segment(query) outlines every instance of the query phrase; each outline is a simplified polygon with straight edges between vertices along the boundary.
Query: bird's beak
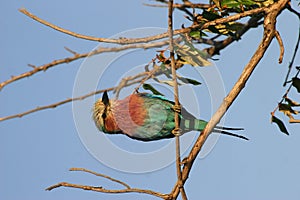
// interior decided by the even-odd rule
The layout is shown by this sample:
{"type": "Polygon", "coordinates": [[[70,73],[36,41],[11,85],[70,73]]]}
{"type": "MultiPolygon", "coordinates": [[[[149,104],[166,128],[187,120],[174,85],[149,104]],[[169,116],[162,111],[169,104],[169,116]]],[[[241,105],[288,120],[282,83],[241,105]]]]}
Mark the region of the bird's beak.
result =
{"type": "Polygon", "coordinates": [[[109,105],[109,100],[108,95],[106,90],[103,94],[102,99],[102,101],[106,107],[107,106],[109,105]]]}

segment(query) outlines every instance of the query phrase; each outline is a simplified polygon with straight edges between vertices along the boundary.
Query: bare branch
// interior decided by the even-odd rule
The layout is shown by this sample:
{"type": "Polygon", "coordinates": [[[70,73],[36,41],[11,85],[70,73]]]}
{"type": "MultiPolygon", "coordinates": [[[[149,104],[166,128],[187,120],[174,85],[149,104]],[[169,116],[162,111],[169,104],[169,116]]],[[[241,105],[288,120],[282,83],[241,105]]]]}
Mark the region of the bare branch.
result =
{"type": "Polygon", "coordinates": [[[67,51],[74,55],[74,56],[78,54],[78,53],[74,51],[67,47],[64,47],[67,51]]]}
{"type": "MultiPolygon", "coordinates": [[[[193,18],[193,13],[192,13],[187,9],[190,8],[199,8],[206,9],[210,7],[210,5],[208,4],[196,4],[188,2],[184,2],[184,4],[174,3],[173,4],[173,8],[177,8],[177,9],[182,11],[188,15],[193,18]]],[[[146,6],[153,7],[157,7],[164,8],[168,7],[168,1],[161,1],[159,0],[158,2],[166,4],[166,5],[149,4],[143,4],[146,6]]]]}
{"type": "Polygon", "coordinates": [[[295,10],[289,5],[287,5],[287,9],[291,12],[298,16],[299,20],[300,18],[300,13],[295,10]]]}
{"type": "MultiPolygon", "coordinates": [[[[118,88],[118,85],[117,87],[113,87],[105,89],[94,91],[96,92],[91,92],[85,95],[78,97],[65,99],[65,100],[48,105],[44,106],[40,106],[30,110],[20,113],[4,117],[0,117],[0,122],[3,121],[10,119],[16,118],[20,118],[26,115],[39,111],[52,108],[55,108],[64,104],[69,103],[75,101],[83,100],[88,97],[92,96],[96,94],[102,93],[105,91],[110,91],[114,90],[118,88]]],[[[129,82],[125,82],[127,83],[121,86],[124,87],[139,83],[143,79],[139,79],[129,82]]],[[[139,76],[133,76],[133,78],[137,77],[139,76]]]]}
{"type": "Polygon", "coordinates": [[[179,101],[179,95],[177,77],[176,73],[175,58],[174,48],[173,31],[173,0],[169,0],[168,7],[168,24],[169,44],[170,56],[173,81],[174,87],[173,85],[174,91],[174,103],[175,101],[174,107],[175,113],[174,117],[175,127],[173,131],[171,132],[175,135],[176,143],[176,160],[177,178],[179,183],[181,183],[180,190],[181,195],[183,200],[187,200],[187,198],[183,183],[182,182],[181,160],[180,153],[180,140],[179,136],[181,135],[180,127],[179,122],[180,124],[179,117],[179,113],[181,113],[181,109],[179,101]]]}
{"type": "Polygon", "coordinates": [[[61,187],[65,187],[76,188],[80,189],[93,191],[98,192],[115,194],[126,193],[140,193],[147,194],[158,197],[164,199],[168,199],[169,196],[166,194],[164,194],[150,190],[145,189],[131,188],[122,189],[118,190],[114,190],[106,189],[102,187],[96,186],[90,186],[86,185],[74,184],[66,182],[63,182],[56,184],[49,187],[44,190],[50,191],[56,188],[61,187]]]}
{"type": "MultiPolygon", "coordinates": [[[[75,37],[83,39],[101,42],[123,44],[143,43],[151,41],[157,40],[168,37],[168,33],[167,32],[160,34],[155,35],[153,36],[138,38],[121,38],[117,39],[99,38],[94,38],[96,37],[82,35],[71,31],[66,30],[43,20],[32,14],[25,9],[20,9],[20,13],[21,12],[35,20],[43,24],[56,30],[75,37]]],[[[263,8],[258,8],[240,13],[224,18],[217,19],[212,21],[210,21],[204,24],[199,24],[193,25],[187,28],[178,29],[173,32],[174,35],[178,34],[187,33],[197,28],[201,29],[205,29],[209,27],[210,26],[215,26],[215,25],[233,21],[235,21],[241,18],[249,16],[255,14],[263,12],[266,10],[266,7],[261,7],[263,8]]]]}
{"type": "MultiPolygon", "coordinates": [[[[177,9],[187,8],[191,8],[206,9],[211,7],[211,5],[209,4],[194,3],[188,2],[190,1],[186,1],[181,4],[177,3],[175,3],[173,4],[173,8],[179,8],[177,9]]],[[[157,0],[157,2],[164,3],[165,5],[149,4],[144,4],[144,5],[152,7],[159,7],[164,8],[168,7],[168,1],[161,0],[157,0]]]]}
{"type": "Polygon", "coordinates": [[[50,23],[36,16],[28,11],[24,8],[18,10],[21,12],[36,21],[62,33],[66,34],[82,39],[93,41],[109,43],[126,44],[138,43],[142,43],[151,41],[163,38],[164,37],[159,38],[153,37],[149,37],[137,39],[129,39],[125,38],[113,39],[96,37],[84,35],[71,31],[65,29],[50,23]]]}
{"type": "Polygon", "coordinates": [[[94,41],[100,42],[115,43],[121,44],[123,43],[126,44],[123,42],[127,40],[125,39],[120,39],[118,40],[114,39],[102,38],[90,36],[79,34],[75,32],[70,31],[55,25],[48,22],[47,21],[40,18],[29,12],[24,8],[19,9],[20,12],[37,21],[51,28],[63,33],[82,39],[94,41]]]}
{"type": "Polygon", "coordinates": [[[81,171],[85,172],[101,177],[108,179],[112,181],[120,184],[124,186],[128,189],[130,189],[130,186],[124,182],[119,180],[106,175],[95,172],[84,168],[70,168],[69,171],[81,171]]]}
{"type": "Polygon", "coordinates": [[[69,103],[75,101],[83,100],[87,98],[96,94],[102,93],[105,91],[116,91],[118,96],[118,94],[122,88],[136,84],[140,83],[146,80],[144,80],[144,76],[150,75],[154,75],[158,76],[163,72],[160,72],[156,69],[155,68],[150,71],[144,72],[142,72],[133,76],[130,76],[125,78],[120,82],[118,86],[104,89],[95,91],[96,92],[91,92],[85,95],[78,97],[65,99],[65,100],[51,104],[44,106],[40,106],[30,110],[20,113],[4,117],[0,117],[0,122],[3,121],[10,119],[16,118],[20,118],[26,115],[43,110],[53,108],[55,108],[64,104],[69,103]]]}
{"type": "Polygon", "coordinates": [[[37,67],[33,67],[33,70],[23,73],[19,75],[13,76],[11,76],[11,78],[1,83],[0,84],[0,90],[5,86],[11,83],[24,78],[27,77],[31,76],[37,73],[42,71],[46,71],[47,69],[64,63],[68,63],[75,60],[86,57],[90,54],[88,53],[84,53],[86,54],[79,54],[72,56],[74,57],[69,57],[61,59],[55,60],[47,64],[37,67]]]}
{"type": "Polygon", "coordinates": [[[33,70],[15,76],[11,76],[11,78],[1,83],[0,84],[0,90],[7,85],[11,83],[24,78],[29,77],[39,72],[45,71],[52,67],[57,66],[61,64],[66,64],[79,59],[88,57],[89,56],[95,55],[106,52],[117,52],[129,49],[133,49],[138,48],[147,49],[156,47],[160,47],[164,46],[168,44],[168,40],[163,40],[165,41],[156,42],[145,44],[135,44],[118,47],[114,47],[108,48],[101,47],[91,52],[84,53],[80,54],[73,52],[74,56],[72,57],[68,57],[61,59],[55,60],[49,63],[36,67],[33,64],[33,70]]]}
{"type": "MultiPolygon", "coordinates": [[[[285,80],[283,86],[285,87],[289,80],[287,79],[289,79],[289,75],[291,71],[295,59],[297,54],[300,41],[300,25],[299,23],[298,32],[298,37],[295,48],[293,54],[291,61],[289,62],[288,69],[285,80]]],[[[300,15],[299,18],[300,20],[300,15]]]]}
{"type": "MultiPolygon", "coordinates": [[[[244,87],[247,81],[251,75],[253,71],[263,56],[269,46],[275,35],[276,27],[275,29],[276,22],[276,18],[280,12],[284,9],[289,0],[280,0],[273,4],[269,7],[265,8],[266,14],[264,21],[264,34],[261,42],[256,51],[248,63],[245,67],[240,77],[220,106],[198,138],[188,156],[185,160],[186,160],[182,173],[183,184],[187,180],[192,166],[205,141],[214,128],[239,94],[244,87]]],[[[176,199],[180,191],[180,186],[181,184],[178,180],[171,193],[173,199],[176,199]]]]}
{"type": "Polygon", "coordinates": [[[3,121],[10,119],[16,118],[20,118],[26,115],[39,111],[52,108],[55,108],[64,104],[74,101],[82,100],[93,95],[101,93],[107,90],[109,91],[115,89],[113,88],[108,88],[104,90],[99,90],[79,97],[73,98],[69,98],[59,102],[54,103],[49,105],[36,107],[37,108],[33,109],[20,113],[0,118],[0,122],[3,121]]]}
{"type": "Polygon", "coordinates": [[[143,83],[144,78],[143,77],[148,75],[151,72],[142,72],[144,73],[140,73],[136,75],[123,78],[119,84],[115,89],[114,91],[117,100],[119,97],[119,96],[121,89],[128,85],[129,81],[139,78],[142,78],[140,79],[139,80],[139,86],[142,81],[143,83]]]}
{"type": "Polygon", "coordinates": [[[275,34],[275,36],[278,42],[280,49],[280,55],[278,60],[279,64],[281,64],[283,59],[284,53],[284,47],[282,39],[278,31],[276,29],[275,34]]]}

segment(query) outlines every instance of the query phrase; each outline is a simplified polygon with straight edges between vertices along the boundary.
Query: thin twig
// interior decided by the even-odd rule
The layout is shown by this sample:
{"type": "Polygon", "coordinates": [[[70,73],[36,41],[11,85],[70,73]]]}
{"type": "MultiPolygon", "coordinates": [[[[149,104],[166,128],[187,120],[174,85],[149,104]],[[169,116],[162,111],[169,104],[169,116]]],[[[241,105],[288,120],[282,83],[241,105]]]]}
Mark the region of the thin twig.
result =
{"type": "Polygon", "coordinates": [[[158,197],[164,199],[168,199],[169,195],[161,193],[146,189],[130,188],[123,189],[117,190],[118,189],[114,190],[106,189],[102,187],[96,186],[92,186],[76,184],[65,182],[60,182],[62,183],[58,183],[47,188],[44,190],[50,191],[59,187],[65,187],[76,188],[80,189],[93,191],[98,192],[114,194],[127,193],[140,193],[147,194],[158,197]]]}
{"type": "MultiPolygon", "coordinates": [[[[182,11],[184,12],[191,17],[193,17],[193,14],[186,8],[192,8],[189,6],[194,5],[196,5],[189,2],[184,3],[186,4],[173,3],[173,8],[177,8],[177,9],[182,11]]],[[[144,5],[152,7],[163,7],[161,8],[166,7],[164,8],[169,7],[168,5],[168,1],[163,1],[159,0],[158,2],[167,4],[165,5],[148,4],[144,4],[144,5]]],[[[202,5],[202,8],[208,8],[209,6],[209,4],[199,4],[202,5]]]]}
{"type": "MultiPolygon", "coordinates": [[[[287,98],[290,91],[292,87],[293,86],[292,81],[288,83],[290,84],[289,86],[285,92],[281,99],[278,103],[277,105],[271,113],[272,116],[274,116],[275,112],[279,109],[280,103],[281,105],[286,98],[287,98]]],[[[297,77],[299,75],[300,71],[300,70],[298,70],[294,77],[297,77]]]]}
{"type": "Polygon", "coordinates": [[[16,118],[20,118],[26,115],[39,111],[47,109],[52,109],[67,103],[74,101],[82,100],[93,95],[101,93],[105,91],[105,90],[109,91],[115,89],[113,88],[108,88],[104,90],[98,90],[94,92],[92,92],[82,96],[73,98],[69,98],[62,101],[51,104],[44,106],[39,106],[33,109],[20,113],[0,118],[0,122],[3,121],[10,119],[16,118]]]}
{"type": "Polygon", "coordinates": [[[108,179],[112,181],[120,184],[124,186],[128,189],[130,189],[130,186],[124,182],[117,179],[111,177],[104,174],[101,174],[84,168],[70,168],[69,171],[81,171],[85,172],[101,177],[108,179]]]}
{"type": "Polygon", "coordinates": [[[300,18],[300,13],[295,10],[289,5],[287,5],[287,9],[291,12],[298,16],[299,20],[300,18]]]}
{"type": "MultiPolygon", "coordinates": [[[[280,12],[284,9],[289,0],[279,0],[266,9],[266,14],[264,21],[264,34],[260,44],[257,49],[248,63],[245,67],[240,77],[220,106],[198,138],[188,156],[185,160],[186,160],[185,164],[182,171],[182,179],[183,183],[187,180],[193,164],[204,143],[209,135],[212,131],[215,126],[220,120],[225,113],[229,108],[245,86],[246,83],[255,68],[263,56],[269,46],[275,35],[275,30],[276,18],[280,12]]],[[[180,184],[179,180],[175,185],[171,193],[172,199],[176,199],[180,191],[181,182],[180,184]]]]}
{"type": "MultiPolygon", "coordinates": [[[[173,8],[181,9],[184,8],[189,8],[206,9],[211,7],[211,5],[209,4],[193,3],[187,1],[182,4],[178,3],[174,3],[173,6],[173,8]]],[[[164,8],[168,7],[168,1],[165,1],[159,0],[156,2],[165,3],[165,5],[151,4],[144,3],[145,6],[156,7],[164,8]]]]}
{"type": "Polygon", "coordinates": [[[67,47],[64,47],[67,51],[74,55],[77,55],[78,53],[74,51],[67,47]]]}
{"type": "Polygon", "coordinates": [[[180,108],[178,113],[178,109],[175,109],[174,122],[175,120],[175,128],[173,132],[175,136],[176,144],[176,162],[177,174],[178,182],[181,183],[180,190],[181,195],[183,200],[187,200],[187,198],[182,180],[181,164],[180,149],[180,137],[179,139],[180,134],[179,117],[179,113],[181,111],[180,107],[179,98],[178,86],[177,79],[175,61],[174,49],[173,32],[173,0],[169,0],[168,7],[168,25],[169,41],[169,45],[171,64],[173,81],[174,87],[173,85],[174,91],[175,108],[180,108]]]}
{"type": "MultiPolygon", "coordinates": [[[[65,100],[51,104],[44,106],[40,106],[30,110],[20,113],[3,117],[0,117],[0,122],[3,121],[10,119],[16,118],[20,118],[26,115],[37,112],[42,110],[55,108],[64,104],[69,103],[75,101],[83,100],[88,97],[92,96],[96,94],[102,93],[105,91],[110,91],[114,90],[119,87],[118,86],[109,88],[106,89],[98,90],[94,92],[91,92],[85,95],[78,97],[65,99],[65,100]]],[[[138,79],[130,82],[128,82],[122,87],[128,86],[139,83],[141,80],[142,79],[138,79]]]]}
{"type": "Polygon", "coordinates": [[[61,59],[55,60],[47,64],[37,67],[33,67],[33,69],[24,73],[17,75],[13,76],[9,79],[0,83],[0,91],[5,86],[11,83],[24,78],[27,77],[31,76],[39,72],[45,71],[50,68],[64,63],[68,63],[75,60],[85,57],[87,57],[89,53],[84,53],[86,54],[79,54],[72,56],[74,57],[69,57],[61,59]]]}
{"type": "Polygon", "coordinates": [[[29,77],[39,72],[45,71],[51,68],[62,64],[66,64],[79,59],[88,57],[89,56],[96,55],[101,53],[110,52],[117,52],[129,49],[133,49],[138,48],[147,49],[156,47],[160,47],[164,46],[168,44],[168,40],[163,40],[165,41],[156,42],[145,44],[135,44],[117,47],[106,48],[102,47],[99,48],[91,52],[84,53],[80,54],[73,52],[75,53],[73,57],[68,57],[60,59],[55,60],[51,62],[37,67],[32,67],[34,68],[30,71],[25,72],[21,74],[13,76],[9,79],[0,83],[0,90],[7,85],[11,83],[24,78],[29,77]]]}
{"type": "Polygon", "coordinates": [[[275,36],[278,42],[280,49],[280,55],[278,60],[279,64],[281,64],[283,59],[284,53],[284,47],[282,39],[278,31],[276,29],[275,34],[275,36]]]}
{"type": "Polygon", "coordinates": [[[90,36],[85,35],[70,31],[55,25],[48,22],[47,21],[40,18],[31,13],[24,8],[20,8],[19,11],[24,14],[40,23],[41,23],[49,27],[65,34],[72,35],[70,36],[76,37],[82,39],[94,41],[100,42],[115,43],[122,44],[126,44],[126,39],[117,39],[119,40],[114,39],[102,38],[90,36]]]}
{"type": "MultiPolygon", "coordinates": [[[[294,51],[292,58],[288,66],[288,71],[283,85],[285,88],[286,84],[289,82],[288,78],[289,80],[289,75],[291,71],[295,59],[297,54],[300,41],[300,24],[299,22],[298,33],[298,37],[294,51]]],[[[300,17],[299,15],[299,19],[300,21],[300,17]]]]}
{"type": "MultiPolygon", "coordinates": [[[[49,27],[53,29],[68,35],[82,39],[93,41],[109,43],[125,44],[140,43],[148,42],[150,41],[157,40],[157,39],[150,37],[144,38],[140,40],[141,39],[132,39],[122,38],[116,39],[104,38],[89,36],[81,34],[71,31],[65,29],[55,25],[42,19],[31,13],[24,8],[20,8],[19,11],[29,17],[36,21],[49,27]]],[[[162,36],[161,38],[157,38],[159,39],[163,38],[162,36]]]]}
{"type": "MultiPolygon", "coordinates": [[[[97,38],[90,36],[82,35],[62,28],[52,24],[44,20],[43,20],[27,11],[27,10],[23,8],[18,10],[23,13],[29,17],[47,26],[56,30],[75,37],[83,39],[101,42],[110,43],[115,43],[125,45],[123,44],[143,43],[152,41],[157,40],[168,37],[168,32],[147,37],[137,38],[121,38],[117,39],[101,38],[97,38]]],[[[267,8],[265,7],[261,7],[263,8],[258,8],[247,11],[223,18],[218,19],[211,21],[210,21],[202,25],[203,24],[196,24],[191,26],[187,28],[178,29],[173,31],[174,35],[178,34],[187,33],[193,30],[198,28],[201,29],[205,29],[209,27],[210,26],[212,26],[238,20],[238,19],[259,13],[264,12],[267,8]]]]}
{"type": "MultiPolygon", "coordinates": [[[[159,69],[154,67],[151,71],[146,71],[146,72],[148,75],[142,79],[142,81],[137,85],[138,86],[134,88],[133,93],[134,93],[138,92],[139,88],[148,80],[158,71],[158,70],[159,69]]],[[[145,69],[148,69],[149,66],[152,62],[154,66],[154,63],[156,59],[157,58],[153,59],[145,66],[145,69]]]]}
{"type": "Polygon", "coordinates": [[[145,75],[147,78],[147,76],[149,72],[143,72],[141,73],[140,73],[136,75],[123,78],[118,85],[114,91],[115,95],[115,98],[118,99],[119,97],[119,95],[121,91],[121,89],[128,85],[129,81],[134,80],[138,78],[140,78],[138,81],[139,85],[145,78],[144,79],[145,75]],[[141,78],[139,77],[143,77],[141,78]]]}

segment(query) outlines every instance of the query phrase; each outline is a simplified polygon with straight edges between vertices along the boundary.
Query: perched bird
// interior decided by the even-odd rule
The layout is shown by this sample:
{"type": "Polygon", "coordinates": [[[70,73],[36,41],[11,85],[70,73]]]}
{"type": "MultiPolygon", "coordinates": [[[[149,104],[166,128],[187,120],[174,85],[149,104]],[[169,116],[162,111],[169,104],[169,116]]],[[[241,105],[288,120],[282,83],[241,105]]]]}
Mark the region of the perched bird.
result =
{"type": "MultiPolygon", "coordinates": [[[[174,102],[168,100],[163,96],[144,93],[133,94],[122,100],[109,100],[106,90],[103,94],[102,99],[97,100],[93,109],[93,118],[98,129],[108,134],[124,134],[134,139],[142,141],[151,141],[174,137],[172,131],[175,127],[174,117],[175,113],[173,108],[174,102]]],[[[185,109],[183,107],[180,114],[179,112],[180,124],[180,128],[183,134],[184,133],[195,130],[198,131],[202,131],[207,124],[207,122],[196,118],[185,109]]],[[[233,136],[248,140],[246,137],[225,131],[226,130],[243,130],[239,128],[215,127],[213,132],[216,132],[233,136]]]]}

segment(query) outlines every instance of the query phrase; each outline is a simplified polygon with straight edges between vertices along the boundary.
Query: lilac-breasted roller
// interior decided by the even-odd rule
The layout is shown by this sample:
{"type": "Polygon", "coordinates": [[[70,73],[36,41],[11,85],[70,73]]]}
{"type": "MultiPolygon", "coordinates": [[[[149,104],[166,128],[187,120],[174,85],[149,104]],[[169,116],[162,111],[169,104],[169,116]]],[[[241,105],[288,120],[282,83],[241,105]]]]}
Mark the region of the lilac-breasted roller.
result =
{"type": "MultiPolygon", "coordinates": [[[[172,131],[175,127],[174,117],[175,113],[173,108],[174,102],[170,101],[163,96],[144,93],[133,94],[122,100],[109,100],[106,90],[103,94],[102,99],[97,100],[93,109],[93,118],[98,129],[108,134],[124,134],[134,139],[142,141],[151,141],[174,137],[172,131]]],[[[202,131],[208,123],[204,120],[198,119],[191,114],[184,108],[182,108],[179,114],[180,122],[180,128],[183,134],[184,133],[195,130],[198,131],[202,131]]],[[[226,130],[243,130],[240,128],[217,127],[214,128],[214,132],[225,134],[248,140],[246,137],[225,131],[226,130]]]]}

